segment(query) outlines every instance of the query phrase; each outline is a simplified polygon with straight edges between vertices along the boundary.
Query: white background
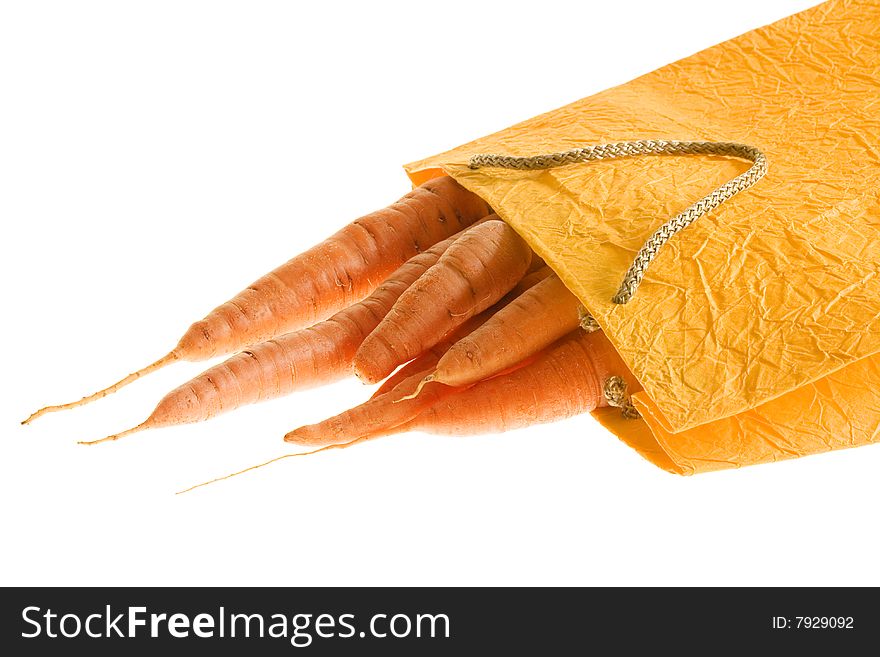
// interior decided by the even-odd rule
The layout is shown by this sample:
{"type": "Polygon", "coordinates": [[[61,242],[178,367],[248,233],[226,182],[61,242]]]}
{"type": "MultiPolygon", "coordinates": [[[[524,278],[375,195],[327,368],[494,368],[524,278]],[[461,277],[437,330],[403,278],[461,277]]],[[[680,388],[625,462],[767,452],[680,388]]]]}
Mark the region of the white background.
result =
{"type": "Polygon", "coordinates": [[[400,166],[616,84],[813,4],[810,0],[726,2],[446,2],[440,3],[8,2],[0,14],[0,209],[3,281],[0,512],[0,584],[224,585],[451,584],[880,584],[876,554],[880,448],[865,448],[768,466],[683,478],[663,473],[584,417],[503,435],[462,439],[412,434],[307,459],[293,459],[180,497],[172,494],[183,487],[287,452],[282,434],[359,402],[370,393],[354,380],[239,411],[207,423],[145,433],[93,449],[74,445],[142,421],[164,392],[203,369],[203,364],[178,364],[94,405],[20,427],[17,422],[39,405],[75,399],[164,354],[191,322],[262,274],[359,215],[391,202],[409,188],[400,166]]]}

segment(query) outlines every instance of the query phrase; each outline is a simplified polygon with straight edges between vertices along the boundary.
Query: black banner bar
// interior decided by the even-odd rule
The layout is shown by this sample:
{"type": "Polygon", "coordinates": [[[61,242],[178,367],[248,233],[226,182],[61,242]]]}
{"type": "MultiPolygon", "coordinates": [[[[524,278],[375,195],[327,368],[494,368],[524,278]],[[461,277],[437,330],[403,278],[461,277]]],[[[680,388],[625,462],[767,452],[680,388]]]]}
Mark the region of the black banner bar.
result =
{"type": "Polygon", "coordinates": [[[703,654],[712,646],[737,649],[829,648],[840,652],[880,641],[880,610],[876,589],[510,589],[229,588],[185,589],[146,588],[24,589],[3,589],[0,617],[2,647],[11,655],[35,650],[47,655],[63,648],[81,648],[91,655],[117,655],[128,647],[162,649],[162,655],[191,654],[193,649],[231,646],[267,655],[303,653],[313,655],[361,654],[374,650],[387,654],[450,654],[461,649],[486,648],[526,654],[530,651],[592,650],[602,645],[618,646],[621,652],[631,652],[633,642],[675,650],[677,654],[703,654]]]}

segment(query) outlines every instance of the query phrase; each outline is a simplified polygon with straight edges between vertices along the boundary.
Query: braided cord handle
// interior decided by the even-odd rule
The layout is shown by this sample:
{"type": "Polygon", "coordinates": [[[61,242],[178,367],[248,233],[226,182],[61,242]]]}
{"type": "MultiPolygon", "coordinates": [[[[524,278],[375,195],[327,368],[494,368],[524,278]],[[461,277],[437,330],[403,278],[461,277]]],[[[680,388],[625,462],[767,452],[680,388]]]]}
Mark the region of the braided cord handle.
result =
{"type": "Polygon", "coordinates": [[[478,154],[471,157],[468,164],[471,169],[490,167],[524,170],[543,170],[571,164],[644,155],[718,155],[735,157],[751,161],[752,165],[749,169],[718,188],[666,222],[648,238],[637,254],[612,301],[618,304],[625,304],[633,298],[649,266],[663,245],[677,233],[705,214],[713,210],[738,193],[752,186],[766,174],[768,166],[765,155],[757,148],[744,144],[728,142],[656,140],[636,140],[589,146],[556,153],[526,157],[518,157],[489,154],[478,154]]]}

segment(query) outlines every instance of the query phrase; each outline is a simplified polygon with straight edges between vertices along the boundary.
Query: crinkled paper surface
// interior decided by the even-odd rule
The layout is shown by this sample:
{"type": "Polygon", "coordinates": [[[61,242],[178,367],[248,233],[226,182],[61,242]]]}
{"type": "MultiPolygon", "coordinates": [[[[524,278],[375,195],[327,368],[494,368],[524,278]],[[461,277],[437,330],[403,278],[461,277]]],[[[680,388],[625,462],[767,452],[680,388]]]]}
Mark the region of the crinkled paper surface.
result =
{"type": "Polygon", "coordinates": [[[604,422],[622,437],[645,434],[635,442],[667,459],[670,471],[690,472],[771,460],[874,441],[880,425],[880,388],[878,375],[880,340],[880,2],[836,0],[746,34],[624,84],[442,154],[406,166],[416,184],[445,171],[486,199],[548,262],[597,319],[645,389],[635,398],[645,414],[645,422],[604,422]],[[623,307],[609,302],[643,240],[666,220],[750,165],[746,162],[722,157],[645,157],[567,166],[547,171],[471,170],[465,164],[474,153],[536,155],[590,144],[639,139],[735,141],[753,145],[765,151],[771,167],[766,177],[674,237],[655,259],[634,299],[623,307]]]}

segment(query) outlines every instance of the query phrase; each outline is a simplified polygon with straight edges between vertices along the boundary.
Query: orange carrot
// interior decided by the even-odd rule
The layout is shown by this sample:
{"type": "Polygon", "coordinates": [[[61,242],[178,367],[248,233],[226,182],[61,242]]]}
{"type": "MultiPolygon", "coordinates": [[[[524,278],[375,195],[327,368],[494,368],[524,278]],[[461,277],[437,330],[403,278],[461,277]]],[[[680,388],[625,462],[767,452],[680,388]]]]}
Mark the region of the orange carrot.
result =
{"type": "Polygon", "coordinates": [[[305,445],[324,445],[310,451],[282,455],[256,465],[188,487],[178,494],[235,477],[286,459],[312,455],[334,449],[344,449],[382,436],[414,430],[461,435],[504,431],[542,422],[549,422],[607,405],[601,391],[607,376],[622,376],[633,391],[639,390],[638,384],[628,372],[617,354],[599,331],[591,334],[576,331],[521,366],[466,389],[435,385],[430,405],[425,409],[426,396],[399,398],[399,390],[414,387],[420,378],[418,373],[384,396],[400,400],[401,410],[392,410],[393,421],[386,417],[390,406],[375,399],[319,425],[301,428],[287,434],[284,440],[305,445]],[[411,420],[394,425],[396,421],[408,417],[413,409],[422,411],[411,420]],[[402,405],[412,400],[412,406],[402,405]]]}
{"type": "Polygon", "coordinates": [[[525,242],[503,221],[489,221],[464,232],[433,266],[402,295],[376,329],[364,340],[355,357],[355,372],[365,382],[374,383],[384,378],[398,366],[420,354],[460,324],[494,304],[516,285],[528,268],[531,258],[531,251],[525,242]]]}
{"type": "Polygon", "coordinates": [[[468,388],[455,388],[432,383],[431,402],[427,409],[422,402],[429,397],[398,397],[401,390],[416,385],[418,375],[412,377],[384,396],[399,400],[400,410],[391,409],[392,420],[388,419],[389,406],[377,398],[319,425],[299,428],[284,437],[289,442],[324,446],[309,452],[283,455],[251,467],[187,488],[184,492],[242,474],[288,458],[311,455],[332,449],[344,449],[359,443],[386,435],[414,430],[459,435],[500,432],[558,420],[608,405],[604,395],[605,382],[612,376],[622,377],[632,393],[641,389],[603,333],[575,330],[544,351],[512,369],[468,388]],[[397,421],[410,415],[413,409],[421,410],[413,419],[394,425],[397,421]]]}
{"type": "Polygon", "coordinates": [[[448,177],[441,177],[423,184],[390,206],[354,221],[323,242],[275,269],[192,325],[171,352],[150,365],[125,377],[113,385],[74,402],[42,408],[23,422],[29,422],[46,413],[76,407],[107,396],[141,377],[178,360],[201,360],[236,351],[244,347],[313,323],[364,297],[400,265],[417,253],[454,234],[491,212],[486,203],[448,177]]]}
{"type": "MultiPolygon", "coordinates": [[[[456,238],[452,236],[408,260],[367,298],[337,313],[332,317],[309,328],[289,333],[251,347],[204,372],[167,394],[145,422],[137,426],[138,430],[202,421],[244,405],[274,398],[341,379],[351,374],[353,358],[358,347],[369,333],[374,329],[404,291],[437,261],[456,238]]],[[[128,431],[84,444],[93,444],[117,439],[134,431],[128,431]]]]}
{"type": "Polygon", "coordinates": [[[461,339],[447,351],[438,363],[435,372],[430,375],[430,380],[456,387],[474,384],[517,364],[525,358],[545,348],[578,327],[580,302],[564,285],[558,277],[552,275],[523,293],[491,317],[485,324],[461,339]]]}
{"type": "Polygon", "coordinates": [[[351,442],[393,428],[413,419],[424,409],[447,395],[454,393],[458,389],[440,384],[432,383],[427,384],[417,397],[411,394],[424,376],[424,372],[418,372],[403,381],[390,391],[373,398],[362,404],[316,424],[303,426],[285,435],[285,441],[307,446],[321,446],[351,442]]]}
{"type": "Polygon", "coordinates": [[[440,358],[456,341],[488,320],[491,315],[491,309],[469,319],[449,336],[409,363],[387,380],[367,402],[314,425],[303,427],[286,435],[285,440],[306,445],[317,445],[334,444],[356,439],[387,426],[394,426],[411,419],[443,393],[444,386],[428,386],[429,390],[423,395],[413,395],[420,381],[433,370],[440,358]]]}
{"type": "Polygon", "coordinates": [[[484,324],[496,311],[539,282],[552,275],[552,271],[545,266],[528,274],[498,303],[492,308],[469,320],[422,354],[403,366],[391,376],[385,380],[373,394],[371,399],[391,391],[401,382],[417,373],[422,373],[426,376],[432,373],[440,359],[456,342],[484,324]]]}
{"type": "MultiPolygon", "coordinates": [[[[363,439],[380,436],[414,418],[423,410],[447,395],[455,393],[463,389],[432,382],[425,377],[433,371],[433,367],[418,367],[421,357],[412,361],[414,365],[408,376],[398,378],[398,382],[381,394],[375,394],[366,402],[321,422],[296,429],[285,436],[287,442],[308,446],[339,445],[363,439]]],[[[501,372],[496,376],[504,376],[522,367],[526,367],[542,355],[536,354],[501,372]]],[[[426,362],[431,363],[430,356],[426,362]]]]}
{"type": "MultiPolygon", "coordinates": [[[[491,308],[468,320],[427,351],[404,366],[384,383],[367,402],[319,423],[298,429],[287,434],[285,441],[307,445],[319,445],[338,444],[361,438],[401,424],[415,417],[420,411],[450,392],[454,389],[441,385],[428,385],[424,378],[434,371],[437,363],[457,342],[479,330],[509,303],[515,301],[516,295],[523,293],[549,275],[549,269],[545,267],[545,271],[537,271],[523,278],[512,291],[491,308]]],[[[516,366],[523,366],[529,363],[527,359],[516,366]]]]}
{"type": "Polygon", "coordinates": [[[530,364],[503,375],[488,379],[435,401],[411,421],[369,437],[414,430],[455,435],[496,433],[566,418],[607,405],[603,390],[605,381],[611,376],[619,376],[628,383],[629,390],[634,392],[641,389],[601,330],[590,334],[578,329],[546,350],[530,364]]]}
{"type": "Polygon", "coordinates": [[[418,373],[424,377],[433,372],[440,359],[459,338],[463,337],[477,326],[488,319],[487,310],[479,315],[471,318],[449,335],[420,355],[404,365],[396,372],[385,380],[373,394],[371,398],[375,398],[391,391],[404,381],[418,373]]]}

